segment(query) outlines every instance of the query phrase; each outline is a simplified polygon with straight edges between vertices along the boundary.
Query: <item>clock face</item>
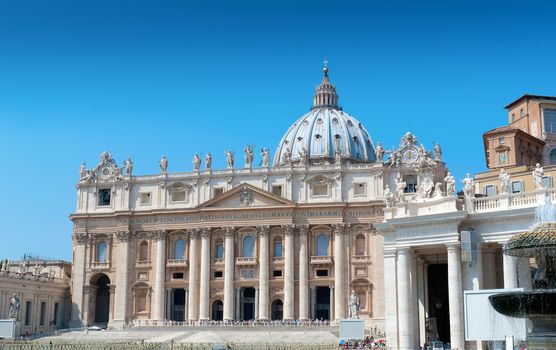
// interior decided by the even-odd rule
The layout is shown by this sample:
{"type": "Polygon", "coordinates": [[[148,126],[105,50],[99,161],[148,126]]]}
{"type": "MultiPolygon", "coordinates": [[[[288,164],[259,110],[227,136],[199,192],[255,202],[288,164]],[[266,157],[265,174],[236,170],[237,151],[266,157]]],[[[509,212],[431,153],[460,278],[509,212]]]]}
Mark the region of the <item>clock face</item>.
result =
{"type": "Polygon", "coordinates": [[[418,153],[416,149],[413,147],[407,147],[402,153],[402,160],[406,163],[412,163],[416,161],[418,157],[418,153]]]}
{"type": "Polygon", "coordinates": [[[101,179],[106,180],[112,177],[113,173],[113,168],[108,165],[104,165],[100,167],[98,171],[98,175],[101,179]]]}

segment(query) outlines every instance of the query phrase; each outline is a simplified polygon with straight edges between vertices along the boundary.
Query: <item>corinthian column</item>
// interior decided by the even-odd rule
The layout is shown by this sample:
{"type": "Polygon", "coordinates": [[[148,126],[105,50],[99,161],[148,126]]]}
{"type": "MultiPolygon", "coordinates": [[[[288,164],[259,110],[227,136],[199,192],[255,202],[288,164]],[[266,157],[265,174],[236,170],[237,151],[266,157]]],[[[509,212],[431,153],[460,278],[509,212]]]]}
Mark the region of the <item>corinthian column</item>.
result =
{"type": "Polygon", "coordinates": [[[86,260],[85,247],[88,242],[88,235],[84,233],[74,233],[72,236],[74,251],[73,268],[74,272],[72,276],[72,304],[71,319],[69,323],[69,327],[81,327],[88,322],[87,321],[85,314],[87,310],[88,302],[84,299],[85,289],[84,291],[85,281],[85,262],[86,260]]]}
{"type": "Polygon", "coordinates": [[[294,260],[293,237],[293,233],[294,229],[293,225],[282,226],[285,236],[285,245],[284,268],[284,300],[283,319],[288,320],[294,319],[294,260]]]}
{"type": "Polygon", "coordinates": [[[269,233],[270,229],[269,226],[260,226],[258,229],[260,251],[259,260],[259,285],[258,298],[259,296],[258,305],[258,320],[269,320],[269,246],[269,233]]]}
{"type": "Polygon", "coordinates": [[[334,266],[335,270],[334,273],[335,287],[334,302],[335,306],[334,315],[334,319],[338,320],[339,319],[345,318],[345,288],[346,288],[344,276],[345,276],[344,239],[345,224],[337,224],[333,225],[334,239],[334,266]]]}
{"type": "Polygon", "coordinates": [[[189,320],[193,321],[198,319],[198,287],[197,282],[198,278],[197,267],[198,254],[197,250],[198,242],[198,232],[193,230],[189,230],[189,236],[190,242],[189,247],[189,293],[188,314],[189,320]]]}
{"type": "Polygon", "coordinates": [[[223,319],[226,321],[235,319],[233,313],[234,307],[234,240],[235,228],[229,227],[224,229],[225,235],[225,260],[224,283],[224,302],[223,319]]]}
{"type": "Polygon", "coordinates": [[[299,227],[299,238],[300,242],[299,253],[299,319],[305,320],[309,319],[308,284],[309,284],[308,277],[308,264],[307,245],[307,241],[308,225],[304,225],[299,227]]]}
{"type": "Polygon", "coordinates": [[[113,325],[115,327],[121,326],[125,323],[128,311],[127,308],[128,304],[129,282],[129,253],[128,248],[130,236],[130,233],[126,231],[120,231],[115,236],[117,243],[117,250],[118,254],[116,258],[117,265],[116,266],[116,274],[115,283],[117,286],[115,293],[115,303],[113,325]]]}
{"type": "Polygon", "coordinates": [[[408,350],[415,349],[415,328],[413,312],[415,306],[412,302],[411,283],[411,274],[413,270],[413,258],[411,253],[408,248],[401,248],[397,250],[397,279],[398,296],[399,318],[399,327],[400,331],[399,336],[399,350],[408,350]]]}
{"type": "Polygon", "coordinates": [[[164,301],[165,289],[165,278],[166,246],[166,233],[163,231],[157,231],[154,235],[154,239],[156,246],[155,280],[154,299],[154,320],[164,320],[165,312],[164,313],[165,305],[164,301]]]}
{"type": "Polygon", "coordinates": [[[447,246],[448,258],[448,284],[449,302],[450,336],[452,348],[459,349],[464,349],[465,344],[464,337],[463,310],[462,270],[461,263],[461,253],[459,244],[451,244],[447,246]]]}
{"type": "Polygon", "coordinates": [[[201,258],[200,281],[200,320],[209,320],[210,318],[209,310],[210,286],[210,229],[203,229],[201,232],[201,258]]]}

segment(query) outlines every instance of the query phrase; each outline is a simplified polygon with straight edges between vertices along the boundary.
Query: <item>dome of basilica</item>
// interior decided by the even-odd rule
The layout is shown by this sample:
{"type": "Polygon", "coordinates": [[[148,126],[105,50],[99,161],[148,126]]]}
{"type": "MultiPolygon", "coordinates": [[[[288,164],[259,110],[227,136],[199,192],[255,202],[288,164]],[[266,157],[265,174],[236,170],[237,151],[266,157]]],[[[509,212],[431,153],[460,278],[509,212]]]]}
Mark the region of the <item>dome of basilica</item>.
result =
{"type": "Polygon", "coordinates": [[[312,109],[296,121],[288,130],[281,140],[276,150],[274,158],[274,166],[305,163],[316,164],[328,164],[346,161],[354,163],[368,163],[375,162],[375,149],[369,133],[359,121],[343,111],[339,105],[335,87],[330,82],[328,76],[328,68],[324,66],[324,77],[321,83],[317,86],[312,109]]]}

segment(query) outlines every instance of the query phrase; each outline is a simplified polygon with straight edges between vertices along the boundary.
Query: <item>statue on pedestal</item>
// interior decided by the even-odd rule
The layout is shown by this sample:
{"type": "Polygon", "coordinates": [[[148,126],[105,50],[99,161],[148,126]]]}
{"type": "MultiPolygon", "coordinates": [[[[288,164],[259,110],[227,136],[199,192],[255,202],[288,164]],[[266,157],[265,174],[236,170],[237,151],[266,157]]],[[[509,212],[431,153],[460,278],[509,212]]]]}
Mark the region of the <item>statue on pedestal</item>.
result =
{"type": "Polygon", "coordinates": [[[20,307],[20,303],[19,299],[16,294],[13,294],[13,296],[10,301],[10,305],[8,318],[17,320],[18,318],[20,307]]]}
{"type": "Polygon", "coordinates": [[[166,174],[167,173],[168,161],[165,155],[163,155],[159,163],[160,163],[160,169],[162,174],[166,174]]]}
{"type": "Polygon", "coordinates": [[[229,169],[233,169],[234,165],[234,155],[232,151],[231,150],[227,150],[225,153],[227,165],[228,170],[229,169]]]}
{"type": "Polygon", "coordinates": [[[210,152],[208,152],[205,157],[205,169],[207,170],[211,169],[212,160],[212,156],[210,152]]]}
{"type": "Polygon", "coordinates": [[[500,186],[500,192],[501,194],[505,194],[509,193],[510,189],[510,175],[506,172],[505,171],[503,167],[502,169],[501,167],[499,176],[500,186]]]}
{"type": "Polygon", "coordinates": [[[388,208],[392,207],[394,204],[394,195],[391,191],[389,187],[389,185],[386,185],[383,193],[385,206],[388,208]]]}
{"type": "Polygon", "coordinates": [[[254,146],[250,145],[246,145],[244,149],[245,164],[245,168],[250,168],[252,167],[252,163],[254,156],[254,146]]]}
{"type": "Polygon", "coordinates": [[[437,142],[437,144],[435,144],[434,149],[435,160],[437,161],[441,161],[442,159],[442,151],[440,146],[437,142]]]}
{"type": "Polygon", "coordinates": [[[261,150],[262,162],[262,167],[265,168],[269,167],[269,152],[268,148],[264,148],[261,150]]]}
{"type": "Polygon", "coordinates": [[[542,180],[544,176],[544,171],[542,166],[538,163],[537,163],[535,168],[532,173],[532,174],[536,189],[543,189],[545,188],[543,183],[542,180]]]}
{"type": "Polygon", "coordinates": [[[455,183],[456,183],[455,179],[451,174],[449,171],[444,179],[446,187],[446,196],[453,196],[456,194],[456,190],[455,183]]]}
{"type": "Polygon", "coordinates": [[[133,163],[130,157],[128,157],[128,158],[124,163],[124,164],[126,171],[126,175],[131,176],[133,167],[133,163]]]}
{"type": "Polygon", "coordinates": [[[285,146],[285,151],[283,155],[283,164],[287,166],[291,164],[291,157],[292,153],[291,150],[287,144],[285,146]]]}
{"type": "Polygon", "coordinates": [[[464,196],[468,198],[473,198],[475,194],[475,187],[474,180],[468,172],[463,180],[464,188],[464,196]]]}
{"type": "Polygon", "coordinates": [[[200,154],[195,153],[194,157],[193,158],[192,165],[193,163],[194,169],[195,171],[199,171],[201,163],[201,159],[199,155],[200,154]]]}
{"type": "Polygon", "coordinates": [[[382,163],[384,159],[385,151],[384,147],[383,147],[381,142],[378,142],[376,149],[376,161],[382,163]]]}
{"type": "Polygon", "coordinates": [[[407,184],[403,179],[401,175],[399,175],[397,179],[396,189],[394,195],[394,199],[396,203],[404,203],[406,202],[405,193],[405,189],[407,186],[407,184]]]}
{"type": "Polygon", "coordinates": [[[352,293],[350,297],[349,306],[349,318],[354,318],[359,319],[360,301],[360,299],[357,293],[353,290],[352,289],[352,293]]]}
{"type": "Polygon", "coordinates": [[[302,165],[306,165],[308,162],[308,152],[305,146],[306,145],[303,145],[301,151],[298,151],[301,161],[300,159],[300,164],[302,165]]]}

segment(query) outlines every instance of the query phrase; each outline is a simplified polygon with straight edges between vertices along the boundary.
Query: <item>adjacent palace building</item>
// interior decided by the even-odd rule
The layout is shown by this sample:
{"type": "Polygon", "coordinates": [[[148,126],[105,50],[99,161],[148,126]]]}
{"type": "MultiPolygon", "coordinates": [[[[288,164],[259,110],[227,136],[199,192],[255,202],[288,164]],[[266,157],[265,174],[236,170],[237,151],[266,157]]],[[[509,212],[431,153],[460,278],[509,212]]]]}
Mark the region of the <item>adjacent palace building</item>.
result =
{"type": "Polygon", "coordinates": [[[383,165],[384,149],[380,144],[375,145],[365,127],[354,117],[342,111],[335,88],[330,82],[326,66],[323,81],[316,88],[312,108],[291,125],[279,143],[272,162],[267,148],[261,150],[261,167],[253,167],[253,148],[246,145],[240,166],[231,151],[226,152],[227,168],[222,170],[211,169],[212,155],[194,156],[192,172],[168,173],[168,161],[164,156],[160,161],[160,174],[138,176],[132,173],[133,165],[129,158],[121,168],[106,151],[94,169],[87,169],[82,164],[80,181],[77,186],[77,211],[70,217],[74,224],[73,241],[72,325],[107,324],[114,327],[137,320],[149,320],[149,325],[164,320],[251,320],[338,319],[347,317],[349,297],[353,290],[359,295],[361,303],[360,315],[372,326],[382,327],[384,322],[384,305],[382,237],[376,234],[373,223],[383,220],[383,188],[388,183],[393,192],[404,161],[416,167],[405,167],[407,185],[414,190],[417,182],[417,160],[422,155],[439,179],[444,177],[445,170],[441,159],[435,160],[408,132],[395,154],[396,162],[383,165]]]}

